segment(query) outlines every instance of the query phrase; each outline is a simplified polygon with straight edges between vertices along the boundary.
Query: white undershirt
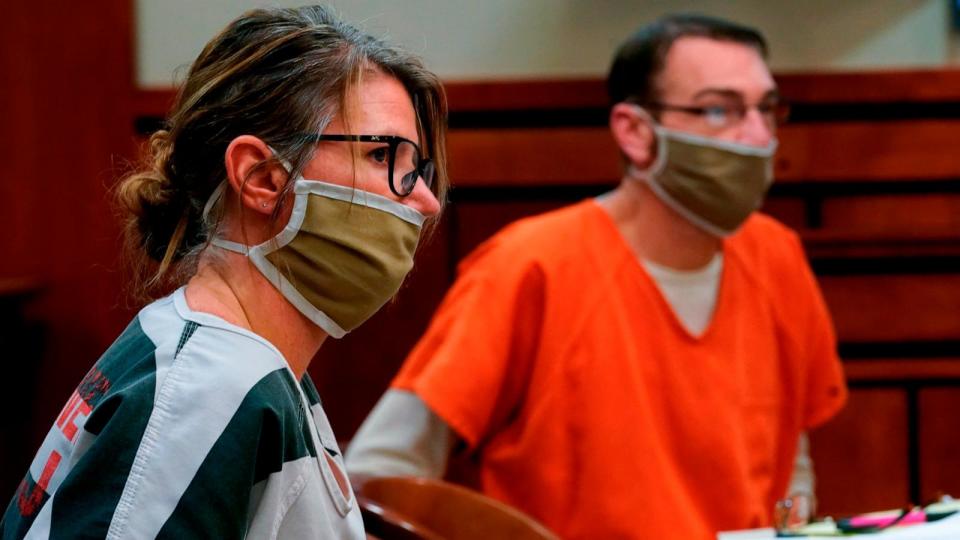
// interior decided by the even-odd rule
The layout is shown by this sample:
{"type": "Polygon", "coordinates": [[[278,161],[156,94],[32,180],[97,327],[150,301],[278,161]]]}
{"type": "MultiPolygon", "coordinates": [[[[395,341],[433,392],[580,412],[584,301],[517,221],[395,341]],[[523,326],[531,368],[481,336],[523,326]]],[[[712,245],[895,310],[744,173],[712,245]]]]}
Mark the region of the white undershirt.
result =
{"type": "Polygon", "coordinates": [[[641,264],[654,281],[677,317],[690,334],[696,337],[701,336],[711,321],[716,306],[719,285],[723,264],[722,252],[718,252],[704,267],[690,271],[678,270],[641,258],[641,264]]]}

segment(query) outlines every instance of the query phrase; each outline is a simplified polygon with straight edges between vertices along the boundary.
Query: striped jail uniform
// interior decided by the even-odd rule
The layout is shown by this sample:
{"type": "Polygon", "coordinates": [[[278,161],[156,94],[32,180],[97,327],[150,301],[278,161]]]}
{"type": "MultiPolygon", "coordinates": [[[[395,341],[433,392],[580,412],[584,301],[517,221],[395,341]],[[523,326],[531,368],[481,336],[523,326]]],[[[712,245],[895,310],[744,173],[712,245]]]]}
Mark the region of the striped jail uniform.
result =
{"type": "Polygon", "coordinates": [[[101,538],[364,538],[361,517],[349,485],[337,482],[346,479],[340,452],[314,386],[307,374],[298,382],[279,351],[263,338],[210,314],[190,311],[182,289],[145,307],[90,370],[56,419],[0,522],[1,539],[82,537],[101,538]]]}

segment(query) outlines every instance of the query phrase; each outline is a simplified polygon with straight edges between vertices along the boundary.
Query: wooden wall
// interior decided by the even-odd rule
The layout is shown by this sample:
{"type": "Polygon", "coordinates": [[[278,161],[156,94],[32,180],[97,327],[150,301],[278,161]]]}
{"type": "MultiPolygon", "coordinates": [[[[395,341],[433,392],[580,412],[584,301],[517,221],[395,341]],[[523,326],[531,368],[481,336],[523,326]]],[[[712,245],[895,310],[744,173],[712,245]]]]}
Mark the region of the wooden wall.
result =
{"type": "MultiPolygon", "coordinates": [[[[836,321],[846,370],[852,389],[850,405],[837,419],[813,434],[813,453],[819,475],[821,510],[836,514],[898,506],[910,501],[924,501],[942,489],[960,495],[960,469],[955,458],[960,441],[952,414],[960,405],[960,166],[952,145],[960,123],[960,73],[949,71],[779,75],[784,94],[796,103],[794,120],[782,130],[777,176],[767,210],[800,231],[836,321]]],[[[118,248],[118,229],[105,198],[124,160],[134,156],[134,140],[165,114],[173,94],[137,90],[132,81],[131,5],[127,0],[110,0],[91,10],[58,0],[39,5],[9,7],[7,31],[0,33],[0,69],[11,75],[0,87],[0,141],[9,149],[0,194],[6,204],[0,222],[8,233],[0,241],[0,302],[5,330],[0,339],[11,358],[3,404],[11,420],[0,432],[0,493],[11,493],[67,395],[132,314],[123,304],[118,248]]],[[[614,186],[619,175],[617,151],[606,132],[602,84],[596,80],[451,84],[451,170],[455,184],[444,220],[422,250],[415,271],[395,302],[346,339],[329,342],[311,367],[336,432],[347,440],[387,385],[453,279],[455,262],[505,223],[600,193],[614,186]]]]}
{"type": "Polygon", "coordinates": [[[132,20],[129,0],[105,0],[94,7],[86,3],[54,0],[39,2],[12,2],[4,4],[0,49],[0,144],[3,151],[0,196],[0,346],[4,363],[0,404],[5,419],[0,424],[0,499],[5,507],[57,413],[91,364],[127,322],[132,311],[120,307],[116,224],[106,199],[117,172],[134,148],[135,134],[132,129],[132,20]]]}

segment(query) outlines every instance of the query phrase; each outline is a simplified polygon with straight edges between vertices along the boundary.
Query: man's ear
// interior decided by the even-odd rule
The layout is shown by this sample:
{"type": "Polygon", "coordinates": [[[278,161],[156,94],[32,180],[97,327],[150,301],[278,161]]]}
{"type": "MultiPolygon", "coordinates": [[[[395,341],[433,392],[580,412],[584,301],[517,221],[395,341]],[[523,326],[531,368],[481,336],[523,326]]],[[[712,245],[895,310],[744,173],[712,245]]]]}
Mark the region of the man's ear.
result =
{"type": "Polygon", "coordinates": [[[619,103],[612,107],[609,120],[610,130],[621,151],[626,157],[630,163],[639,169],[646,169],[656,157],[655,143],[656,138],[650,118],[639,111],[635,104],[619,103]]]}
{"type": "Polygon", "coordinates": [[[269,164],[257,167],[260,163],[273,157],[274,153],[264,141],[252,135],[241,135],[232,140],[225,151],[225,165],[227,177],[231,188],[240,195],[241,202],[248,209],[265,214],[271,214],[279,201],[279,197],[290,175],[278,164],[269,164]]]}

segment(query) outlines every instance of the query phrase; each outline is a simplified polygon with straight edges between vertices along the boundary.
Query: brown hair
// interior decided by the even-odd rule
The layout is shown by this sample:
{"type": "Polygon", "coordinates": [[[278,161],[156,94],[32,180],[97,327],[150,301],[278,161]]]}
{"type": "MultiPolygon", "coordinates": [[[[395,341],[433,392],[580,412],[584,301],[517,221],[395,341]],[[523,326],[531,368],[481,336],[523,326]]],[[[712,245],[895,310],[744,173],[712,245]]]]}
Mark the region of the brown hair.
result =
{"type": "Polygon", "coordinates": [[[755,29],[722,19],[696,14],[673,14],[661,18],[641,28],[621,45],[616,53],[607,78],[607,91],[611,106],[624,101],[646,104],[659,99],[656,78],[663,69],[668,52],[675,41],[684,37],[704,37],[720,41],[729,41],[753,47],[765,59],[767,55],[767,44],[761,33],[755,29]]]}
{"type": "MultiPolygon", "coordinates": [[[[338,20],[328,7],[312,6],[294,9],[257,9],[243,14],[212,39],[196,59],[179,91],[165,128],[151,135],[146,166],[122,180],[115,193],[125,215],[126,256],[135,270],[134,293],[138,299],[147,299],[180,284],[195,272],[197,260],[218,226],[218,219],[203,220],[203,209],[215,189],[226,179],[224,156],[228,144],[239,135],[252,134],[263,140],[279,153],[272,160],[283,159],[292,166],[291,177],[296,176],[314,153],[315,145],[302,135],[321,133],[334,115],[346,111],[346,101],[366,69],[375,68],[399,80],[410,94],[417,114],[421,145],[436,166],[434,191],[442,204],[447,188],[445,141],[447,108],[445,95],[439,79],[424,67],[420,59],[338,20]]],[[[221,215],[217,206],[209,215],[221,215]]]]}

